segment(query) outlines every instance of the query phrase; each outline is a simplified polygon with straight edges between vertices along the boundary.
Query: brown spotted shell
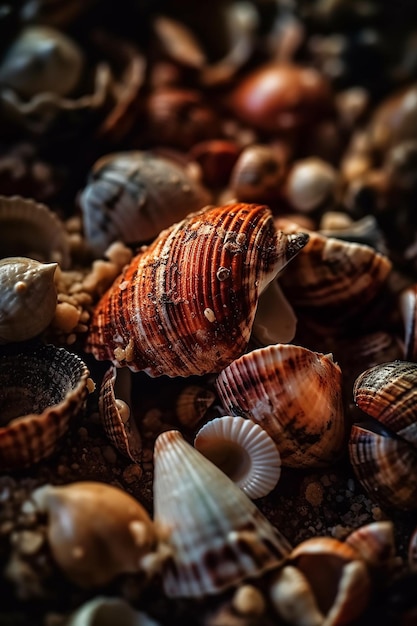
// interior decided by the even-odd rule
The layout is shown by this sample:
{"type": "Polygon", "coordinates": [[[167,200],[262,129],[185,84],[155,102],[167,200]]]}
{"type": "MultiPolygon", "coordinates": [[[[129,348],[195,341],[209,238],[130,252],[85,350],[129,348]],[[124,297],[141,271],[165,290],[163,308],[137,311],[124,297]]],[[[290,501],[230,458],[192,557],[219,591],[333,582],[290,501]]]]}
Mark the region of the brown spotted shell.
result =
{"type": "Polygon", "coordinates": [[[340,455],[345,435],[345,424],[342,402],[341,371],[330,355],[313,352],[306,348],[294,345],[275,344],[252,351],[235,360],[218,375],[216,386],[226,413],[243,416],[260,424],[275,442],[280,453],[283,465],[295,467],[321,466],[335,461],[340,455]]]}
{"type": "Polygon", "coordinates": [[[89,372],[84,362],[76,355],[63,348],[57,348],[51,345],[44,345],[30,351],[0,355],[0,468],[4,470],[25,468],[53,453],[59,440],[68,429],[71,419],[79,414],[84,405],[88,391],[87,386],[89,372]]]}
{"type": "Polygon", "coordinates": [[[217,372],[243,353],[249,341],[260,294],[286,264],[306,244],[307,236],[303,234],[288,236],[275,230],[270,208],[262,205],[237,204],[218,207],[209,207],[187,218],[161,233],[149,247],[143,248],[103,297],[94,311],[85,349],[100,360],[110,360],[116,365],[130,367],[133,371],[143,370],[152,375],[185,376],[217,372]]]}
{"type": "Polygon", "coordinates": [[[352,466],[358,479],[366,491],[383,506],[405,509],[417,509],[417,404],[416,400],[417,364],[405,361],[398,360],[377,365],[363,372],[355,381],[353,392],[355,402],[364,414],[363,420],[352,425],[349,442],[349,453],[352,466]]]}

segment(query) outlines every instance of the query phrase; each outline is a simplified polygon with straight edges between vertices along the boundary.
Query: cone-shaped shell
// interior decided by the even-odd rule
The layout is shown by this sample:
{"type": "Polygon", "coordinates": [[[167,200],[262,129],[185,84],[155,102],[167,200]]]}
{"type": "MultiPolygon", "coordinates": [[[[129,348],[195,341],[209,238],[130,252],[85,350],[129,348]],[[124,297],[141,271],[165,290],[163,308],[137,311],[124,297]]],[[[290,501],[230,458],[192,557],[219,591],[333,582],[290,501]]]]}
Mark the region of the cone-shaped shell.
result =
{"type": "Polygon", "coordinates": [[[281,472],[281,462],[279,453],[276,445],[269,435],[258,424],[239,416],[222,416],[209,421],[197,432],[194,442],[195,448],[210,460],[233,480],[250,498],[255,499],[265,496],[277,485],[281,472]]]}
{"type": "Polygon", "coordinates": [[[216,386],[226,413],[241,415],[259,423],[275,442],[280,452],[283,465],[297,467],[320,466],[334,461],[340,456],[345,434],[345,427],[342,403],[341,371],[330,355],[324,355],[299,346],[276,344],[252,351],[238,358],[220,373],[216,381],[216,386]]]}
{"type": "Polygon", "coordinates": [[[71,419],[79,413],[83,406],[88,392],[87,387],[89,372],[83,361],[77,356],[64,349],[51,346],[41,346],[33,351],[14,354],[5,354],[0,357],[0,413],[1,417],[0,438],[0,466],[1,470],[25,468],[53,453],[59,439],[67,430],[71,419]]]}
{"type": "Polygon", "coordinates": [[[166,561],[162,579],[166,595],[173,597],[201,597],[211,594],[216,594],[248,578],[256,577],[269,569],[280,565],[291,549],[286,539],[270,524],[253,503],[231,479],[183,439],[179,431],[166,431],[156,439],[154,460],[155,464],[154,491],[155,522],[165,529],[173,555],[166,561]]]}
{"type": "Polygon", "coordinates": [[[276,275],[305,244],[309,237],[301,233],[288,236],[275,229],[270,208],[260,205],[236,204],[217,207],[209,207],[190,216],[161,233],[155,241],[138,254],[102,298],[95,309],[86,343],[86,350],[100,360],[110,360],[117,366],[127,365],[133,370],[143,370],[151,375],[186,376],[217,372],[243,353],[249,341],[257,307],[259,295],[276,275]]]}

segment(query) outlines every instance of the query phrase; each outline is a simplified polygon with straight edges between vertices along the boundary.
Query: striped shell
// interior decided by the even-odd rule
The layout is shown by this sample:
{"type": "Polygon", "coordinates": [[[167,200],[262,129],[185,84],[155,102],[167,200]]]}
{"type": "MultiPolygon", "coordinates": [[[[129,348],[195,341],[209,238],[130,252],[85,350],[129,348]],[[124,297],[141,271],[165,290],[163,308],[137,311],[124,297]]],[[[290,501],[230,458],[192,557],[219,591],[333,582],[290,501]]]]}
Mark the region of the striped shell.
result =
{"type": "Polygon", "coordinates": [[[103,376],[98,400],[100,420],[107,437],[120,452],[135,462],[140,462],[142,450],[142,439],[131,408],[131,371],[120,369],[110,366],[103,376]]]}
{"type": "Polygon", "coordinates": [[[166,431],[157,437],[154,453],[155,472],[154,481],[154,495],[155,523],[165,532],[172,555],[167,560],[162,574],[165,593],[170,597],[192,597],[197,598],[219,593],[238,584],[246,579],[260,576],[263,572],[280,565],[291,549],[290,545],[277,529],[273,527],[252,502],[222,471],[184,440],[179,431],[166,431]]]}
{"type": "Polygon", "coordinates": [[[104,155],[94,164],[87,183],[80,195],[79,201],[82,211],[85,235],[91,248],[96,255],[102,255],[111,242],[118,240],[131,244],[148,241],[158,235],[161,230],[182,219],[189,213],[200,209],[210,201],[210,195],[205,189],[188,176],[182,168],[167,159],[145,151],[129,151],[104,155]]]}
{"type": "Polygon", "coordinates": [[[60,438],[65,434],[72,418],[77,416],[83,408],[87,394],[87,382],[89,374],[87,367],[79,357],[63,349],[49,345],[38,347],[32,351],[0,355],[0,413],[1,417],[0,438],[0,470],[17,469],[27,467],[53,453],[60,438]]]}
{"type": "Polygon", "coordinates": [[[284,466],[299,467],[324,466],[337,460],[341,453],[345,435],[345,425],[342,403],[341,370],[330,355],[324,355],[299,346],[276,344],[247,353],[235,360],[219,374],[215,384],[226,412],[243,416],[257,423],[270,435],[277,445],[284,466]]]}
{"type": "Polygon", "coordinates": [[[44,262],[57,262],[62,269],[68,269],[70,262],[70,252],[69,237],[64,225],[58,216],[45,205],[19,196],[0,196],[0,257],[22,256],[29,257],[44,262]]]}
{"type": "Polygon", "coordinates": [[[142,249],[102,298],[94,311],[85,349],[100,360],[110,360],[117,366],[125,365],[135,371],[144,370],[150,375],[185,376],[218,372],[246,350],[250,338],[260,294],[288,262],[306,244],[307,236],[300,233],[294,236],[288,236],[275,229],[270,208],[260,205],[235,204],[218,207],[209,207],[164,230],[151,245],[142,249]]]}
{"type": "Polygon", "coordinates": [[[223,416],[210,420],[197,432],[194,442],[194,447],[217,466],[235,482],[249,498],[255,499],[265,496],[276,486],[281,474],[281,459],[276,445],[269,435],[257,424],[239,416],[223,416]]]}
{"type": "Polygon", "coordinates": [[[408,510],[417,508],[417,403],[416,399],[417,371],[417,364],[398,360],[377,365],[365,371],[356,379],[353,392],[355,402],[365,415],[363,421],[352,425],[349,442],[349,452],[351,464],[358,479],[368,494],[383,506],[408,510]]]}

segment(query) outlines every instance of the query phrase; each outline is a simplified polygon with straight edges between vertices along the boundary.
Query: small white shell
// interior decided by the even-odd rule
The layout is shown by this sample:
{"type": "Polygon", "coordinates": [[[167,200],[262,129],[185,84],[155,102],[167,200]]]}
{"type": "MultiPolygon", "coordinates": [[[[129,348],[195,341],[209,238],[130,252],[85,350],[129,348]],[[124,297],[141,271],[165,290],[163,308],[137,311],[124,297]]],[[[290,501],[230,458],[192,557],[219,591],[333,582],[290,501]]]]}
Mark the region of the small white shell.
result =
{"type": "Polygon", "coordinates": [[[236,483],[248,497],[254,499],[266,496],[276,485],[281,475],[281,460],[277,447],[271,437],[257,424],[240,416],[222,416],[214,419],[206,423],[198,432],[194,441],[195,448],[216,465],[236,483]]]}

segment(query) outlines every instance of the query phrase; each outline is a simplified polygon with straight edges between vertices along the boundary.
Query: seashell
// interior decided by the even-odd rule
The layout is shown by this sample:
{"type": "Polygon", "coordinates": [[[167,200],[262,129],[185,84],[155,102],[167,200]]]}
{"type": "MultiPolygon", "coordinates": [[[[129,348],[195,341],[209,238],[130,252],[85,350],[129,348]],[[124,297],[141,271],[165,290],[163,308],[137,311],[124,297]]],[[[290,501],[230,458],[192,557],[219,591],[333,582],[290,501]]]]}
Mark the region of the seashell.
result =
{"type": "Polygon", "coordinates": [[[80,15],[93,5],[98,0],[83,0],[83,3],[78,0],[24,0],[23,4],[20,10],[20,16],[23,23],[28,22],[29,23],[38,22],[56,27],[63,27],[72,22],[80,15]]]}
{"type": "Polygon", "coordinates": [[[328,237],[332,237],[343,240],[348,242],[362,244],[370,246],[383,254],[387,255],[387,248],[383,234],[374,215],[367,215],[360,219],[353,221],[346,213],[329,211],[323,215],[320,225],[319,234],[328,237]],[[341,216],[344,221],[343,225],[337,221],[341,216]]]}
{"type": "Polygon", "coordinates": [[[329,163],[317,157],[311,157],[294,162],[288,174],[285,186],[285,194],[288,201],[296,210],[307,213],[314,211],[328,203],[332,206],[336,201],[336,195],[338,183],[338,176],[334,167],[329,163]]]}
{"type": "Polygon", "coordinates": [[[30,98],[42,92],[47,93],[53,93],[60,96],[67,96],[77,87],[83,71],[84,59],[82,51],[73,39],[57,29],[42,25],[31,25],[23,28],[18,36],[6,52],[0,65],[0,84],[3,89],[7,88],[17,92],[22,98],[30,98]]]}
{"type": "MultiPolygon", "coordinates": [[[[150,246],[142,249],[98,303],[93,314],[85,349],[100,360],[111,360],[117,366],[127,366],[134,371],[143,370],[150,375],[186,376],[218,372],[244,351],[249,341],[260,295],[280,271],[305,244],[308,237],[300,233],[289,237],[275,230],[271,213],[268,207],[260,205],[237,204],[203,209],[162,232],[150,246]]],[[[283,328],[286,337],[289,329],[283,328]]]]}
{"type": "Polygon", "coordinates": [[[1,298],[0,321],[0,345],[13,342],[25,341],[42,333],[49,325],[55,314],[57,299],[57,293],[54,281],[54,274],[57,267],[56,263],[43,264],[35,260],[23,257],[9,257],[0,260],[0,292],[1,298]]]}
{"type": "Polygon", "coordinates": [[[53,453],[59,440],[67,431],[71,419],[76,417],[83,408],[88,391],[87,387],[89,372],[84,362],[76,355],[63,348],[57,348],[51,345],[43,345],[33,350],[12,354],[4,354],[0,356],[0,412],[1,416],[0,439],[0,466],[2,470],[28,467],[53,453]]]}
{"type": "Polygon", "coordinates": [[[349,441],[349,453],[351,464],[357,478],[368,494],[383,506],[408,510],[417,508],[417,405],[415,401],[415,389],[417,381],[417,364],[404,361],[394,361],[380,364],[366,370],[356,379],[353,390],[354,400],[365,415],[363,421],[352,425],[349,441]]]}
{"type": "Polygon", "coordinates": [[[383,154],[391,147],[398,145],[403,141],[416,136],[417,132],[417,88],[414,82],[394,92],[392,92],[384,99],[374,111],[368,126],[367,132],[368,140],[373,150],[383,154]]]}
{"type": "Polygon", "coordinates": [[[366,565],[353,548],[347,544],[330,537],[314,537],[304,541],[295,548],[288,557],[287,564],[275,575],[270,588],[270,597],[277,612],[286,623],[298,626],[302,624],[311,624],[326,626],[351,623],[363,613],[370,599],[371,589],[371,581],[366,565]]]}
{"type": "Polygon", "coordinates": [[[394,567],[398,562],[396,555],[396,551],[394,531],[394,523],[390,520],[383,520],[362,526],[351,532],[345,539],[345,543],[353,547],[370,568],[375,570],[384,568],[388,570],[394,567]]]}
{"type": "Polygon", "coordinates": [[[276,344],[254,350],[235,360],[218,375],[215,384],[224,408],[227,413],[243,416],[259,424],[271,437],[277,445],[283,466],[298,467],[316,467],[328,465],[340,457],[345,436],[345,424],[342,402],[341,371],[330,355],[325,355],[297,345],[276,344]]]}
{"type": "Polygon", "coordinates": [[[155,474],[154,479],[154,495],[155,523],[165,529],[168,543],[172,550],[172,556],[166,560],[162,574],[165,593],[170,597],[193,597],[197,598],[219,593],[247,579],[260,576],[263,572],[280,565],[291,549],[290,545],[277,529],[272,526],[247,496],[235,485],[231,479],[183,439],[179,431],[166,431],[157,437],[154,453],[155,474]]]}
{"type": "Polygon", "coordinates": [[[159,623],[152,619],[144,612],[134,610],[128,602],[120,597],[97,596],[81,605],[63,621],[62,626],[114,626],[115,623],[121,626],[160,626],[159,623]]]}
{"type": "Polygon", "coordinates": [[[152,551],[156,543],[156,535],[153,524],[146,510],[137,500],[117,487],[102,483],[85,481],[61,486],[45,485],[37,489],[30,495],[38,511],[47,515],[47,539],[53,556],[58,565],[69,579],[79,586],[89,588],[100,586],[108,583],[122,573],[132,573],[141,571],[141,560],[152,551]]]}
{"type": "Polygon", "coordinates": [[[203,417],[216,400],[216,394],[211,390],[196,384],[189,384],[181,390],[176,400],[175,407],[175,413],[180,423],[185,426],[194,427],[203,417]]]}
{"type": "Polygon", "coordinates": [[[281,472],[281,459],[276,445],[269,435],[257,424],[239,416],[223,416],[210,420],[197,432],[194,442],[194,447],[219,468],[235,482],[249,498],[256,499],[267,495],[277,485],[281,472]]]}
{"type": "Polygon", "coordinates": [[[381,294],[392,268],[392,262],[384,255],[379,253],[369,246],[347,242],[331,237],[325,237],[317,233],[309,231],[310,238],[308,245],[280,277],[280,284],[286,297],[297,313],[325,330],[342,331],[354,319],[364,315],[372,305],[377,303],[377,296],[381,294]]]}
{"type": "Polygon", "coordinates": [[[253,144],[248,146],[242,151],[235,164],[230,177],[230,187],[239,201],[248,202],[262,202],[269,203],[278,199],[280,194],[280,188],[284,178],[284,171],[285,163],[282,154],[277,150],[267,145],[259,144],[253,144]]]}
{"type": "Polygon", "coordinates": [[[108,438],[120,452],[135,462],[141,462],[142,444],[141,436],[131,408],[131,371],[118,369],[112,366],[104,374],[101,385],[98,402],[101,423],[108,438]]]}
{"type": "Polygon", "coordinates": [[[147,241],[158,235],[161,230],[182,219],[189,213],[200,209],[210,201],[209,193],[187,176],[184,170],[171,161],[144,151],[130,151],[105,155],[94,164],[87,183],[78,200],[82,210],[85,234],[91,248],[96,255],[102,255],[113,240],[120,240],[128,244],[147,241]]]}
{"type": "Polygon", "coordinates": [[[64,225],[58,216],[45,205],[19,196],[10,197],[0,196],[0,248],[2,257],[20,256],[33,258],[39,261],[48,262],[57,262],[63,270],[68,269],[71,263],[69,237],[64,225]]]}
{"type": "Polygon", "coordinates": [[[403,322],[404,330],[404,358],[409,361],[417,361],[417,328],[416,324],[417,306],[417,284],[413,284],[403,289],[398,296],[399,307],[403,322]]]}

